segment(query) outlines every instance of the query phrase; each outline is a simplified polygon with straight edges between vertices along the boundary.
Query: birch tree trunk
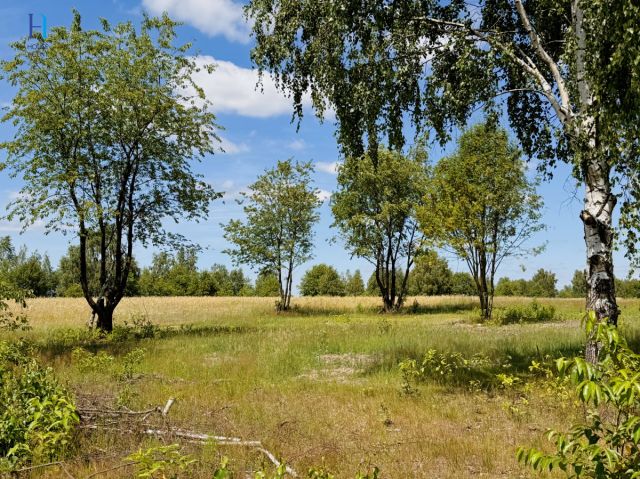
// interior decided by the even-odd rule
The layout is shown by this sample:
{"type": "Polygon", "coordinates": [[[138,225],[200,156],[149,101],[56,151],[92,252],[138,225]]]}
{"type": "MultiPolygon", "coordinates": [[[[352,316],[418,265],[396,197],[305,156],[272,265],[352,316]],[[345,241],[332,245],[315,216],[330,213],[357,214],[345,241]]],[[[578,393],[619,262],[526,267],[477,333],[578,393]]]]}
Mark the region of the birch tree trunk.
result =
{"type": "MultiPolygon", "coordinates": [[[[579,0],[574,0],[572,4],[572,13],[576,36],[576,69],[580,117],[573,120],[578,124],[576,130],[577,152],[581,161],[581,169],[585,186],[584,208],[579,217],[583,220],[587,266],[587,287],[586,310],[594,312],[598,321],[606,320],[616,326],[619,313],[616,300],[612,252],[613,246],[613,235],[612,215],[617,201],[611,190],[610,167],[606,157],[598,147],[598,123],[593,114],[594,102],[585,62],[586,34],[584,27],[583,11],[579,0]]],[[[585,349],[585,358],[592,363],[597,362],[601,345],[589,337],[585,349]]]]}
{"type": "MultiPolygon", "coordinates": [[[[616,325],[619,312],[616,301],[612,254],[613,242],[612,213],[616,202],[611,190],[608,167],[605,161],[596,158],[590,159],[586,169],[584,209],[580,216],[583,222],[587,261],[587,287],[586,310],[595,312],[596,318],[600,321],[606,320],[610,323],[616,325]]],[[[590,337],[586,343],[585,356],[588,361],[594,363],[598,360],[600,345],[590,337]]]]}

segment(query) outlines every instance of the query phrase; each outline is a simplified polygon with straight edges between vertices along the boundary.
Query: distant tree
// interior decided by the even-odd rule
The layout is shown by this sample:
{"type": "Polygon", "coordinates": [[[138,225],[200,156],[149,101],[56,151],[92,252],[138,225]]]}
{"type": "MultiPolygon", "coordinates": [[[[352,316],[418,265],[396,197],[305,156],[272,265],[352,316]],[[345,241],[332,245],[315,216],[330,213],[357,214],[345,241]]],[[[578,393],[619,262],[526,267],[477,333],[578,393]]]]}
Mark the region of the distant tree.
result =
{"type": "Polygon", "coordinates": [[[151,266],[143,270],[140,276],[139,284],[140,294],[147,296],[189,296],[214,295],[216,290],[211,291],[206,289],[197,267],[197,252],[192,248],[179,248],[173,255],[166,251],[154,254],[151,266]]]}
{"type": "Polygon", "coordinates": [[[557,281],[555,274],[549,271],[543,269],[539,269],[528,282],[528,296],[537,297],[555,297],[557,293],[556,285],[557,281]]]}
{"type": "Polygon", "coordinates": [[[345,296],[345,286],[341,277],[334,267],[326,264],[316,264],[306,271],[299,286],[300,292],[303,296],[345,296]]]}
{"type": "Polygon", "coordinates": [[[29,253],[24,245],[16,252],[10,236],[0,237],[0,279],[7,288],[13,291],[19,291],[23,294],[35,296],[50,296],[55,294],[57,278],[47,255],[41,255],[37,252],[29,253]]]}
{"type": "Polygon", "coordinates": [[[217,125],[202,91],[191,80],[199,69],[194,58],[187,54],[190,45],[174,46],[176,23],[167,18],[144,18],[138,30],[130,21],[111,26],[105,19],[100,30],[83,30],[79,12],[75,12],[71,28],[53,27],[46,38],[40,37],[38,48],[31,48],[22,41],[14,42],[15,58],[2,62],[3,73],[17,92],[3,119],[16,125],[14,138],[0,145],[7,151],[6,165],[24,182],[20,194],[9,206],[7,218],[17,218],[25,227],[42,219],[47,230],[70,232],[78,236],[80,281],[84,297],[97,317],[97,327],[108,332],[113,328],[113,313],[125,293],[133,263],[134,244],[183,244],[185,238],[165,230],[166,220],[206,218],[210,201],[220,196],[191,169],[190,160],[213,153],[217,125]],[[88,241],[94,236],[98,238],[97,291],[90,286],[88,241]]]}
{"type": "Polygon", "coordinates": [[[616,279],[616,289],[618,297],[627,298],[640,298],[640,280],[636,279],[616,279]]]}
{"type": "Polygon", "coordinates": [[[495,288],[495,296],[530,296],[530,286],[528,280],[520,279],[512,280],[508,277],[500,278],[495,288]]]}
{"type": "Polygon", "coordinates": [[[426,161],[423,145],[419,144],[408,156],[381,148],[375,156],[367,154],[360,157],[348,157],[338,169],[338,188],[330,200],[335,224],[351,255],[363,258],[372,264],[379,292],[382,298],[385,311],[395,311],[401,307],[406,296],[409,273],[416,256],[421,252],[422,238],[417,226],[416,209],[426,191],[427,172],[426,161]],[[398,270],[402,271],[402,276],[397,275],[398,270]]]}
{"type": "Polygon", "coordinates": [[[236,264],[248,264],[260,271],[273,273],[278,279],[280,300],[277,307],[283,310],[289,309],[293,287],[293,272],[295,268],[311,258],[313,233],[312,228],[319,218],[316,210],[320,204],[316,190],[312,185],[313,166],[310,162],[301,163],[290,160],[278,161],[275,168],[267,170],[256,182],[249,186],[250,193],[242,193],[243,200],[238,202],[244,205],[245,221],[233,220],[224,226],[225,237],[234,247],[225,250],[236,264]]]}
{"type": "Polygon", "coordinates": [[[345,294],[348,296],[362,296],[365,292],[365,288],[362,276],[360,270],[356,269],[352,275],[349,271],[347,271],[343,280],[345,287],[345,294]]]}
{"type": "Polygon", "coordinates": [[[587,291],[587,276],[585,270],[575,270],[571,283],[571,289],[574,296],[583,298],[586,297],[587,291]]]}
{"type": "Polygon", "coordinates": [[[276,297],[280,296],[280,283],[278,278],[275,274],[268,272],[259,273],[256,279],[254,288],[255,290],[255,295],[261,297],[276,297]]]}
{"type": "MultiPolygon", "coordinates": [[[[56,273],[56,294],[65,297],[83,297],[84,293],[81,283],[80,260],[80,248],[74,245],[70,245],[67,250],[66,254],[60,258],[59,264],[56,273]]],[[[96,297],[99,293],[100,289],[99,275],[100,263],[98,250],[99,244],[96,237],[92,236],[87,242],[86,267],[87,283],[88,293],[96,297]]],[[[139,288],[140,270],[135,259],[136,258],[132,258],[129,270],[129,276],[125,290],[124,296],[135,296],[139,294],[139,288]]]]}
{"type": "Polygon", "coordinates": [[[456,295],[462,295],[471,296],[477,294],[477,288],[474,280],[472,276],[467,272],[456,272],[452,274],[451,283],[451,294],[456,295]]]}
{"type": "Polygon", "coordinates": [[[51,296],[55,294],[57,283],[56,274],[52,267],[48,256],[35,252],[28,254],[25,248],[21,248],[17,255],[15,264],[9,276],[12,284],[19,290],[25,291],[34,296],[51,296]]]}
{"type": "Polygon", "coordinates": [[[434,251],[429,251],[417,258],[409,280],[408,291],[410,295],[442,295],[451,294],[452,286],[452,273],[446,260],[442,258],[434,251]]]}
{"type": "Polygon", "coordinates": [[[504,259],[510,256],[526,254],[522,244],[543,227],[539,222],[542,202],[533,185],[527,178],[520,151],[510,143],[506,131],[498,129],[489,123],[475,125],[461,135],[456,153],[451,156],[442,159],[434,169],[425,200],[426,204],[420,211],[421,225],[427,236],[434,239],[437,244],[464,259],[475,282],[483,320],[491,317],[496,272],[504,259]]]}

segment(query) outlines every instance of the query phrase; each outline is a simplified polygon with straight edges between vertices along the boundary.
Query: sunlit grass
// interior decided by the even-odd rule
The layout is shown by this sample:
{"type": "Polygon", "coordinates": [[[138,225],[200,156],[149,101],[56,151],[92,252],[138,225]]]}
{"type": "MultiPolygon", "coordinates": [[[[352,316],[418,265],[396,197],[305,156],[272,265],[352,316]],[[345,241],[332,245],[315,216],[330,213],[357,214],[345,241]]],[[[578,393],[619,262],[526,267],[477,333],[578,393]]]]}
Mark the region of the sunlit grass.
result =
{"type": "MultiPolygon", "coordinates": [[[[132,298],[124,300],[115,317],[118,325],[140,314],[160,326],[177,329],[166,337],[113,344],[93,344],[92,350],[103,349],[120,359],[128,350],[139,347],[147,350],[140,378],[127,385],[114,379],[108,371],[83,374],[71,363],[69,349],[43,348],[42,353],[81,398],[88,396],[111,406],[126,393],[127,405],[136,409],[164,403],[169,396],[178,398],[170,416],[172,424],[201,432],[258,439],[299,471],[322,463],[340,477],[351,477],[371,464],[379,466],[385,478],[426,477],[432,478],[531,477],[515,462],[515,448],[522,444],[542,444],[542,435],[548,427],[565,425],[575,411],[572,404],[557,404],[534,391],[523,415],[516,416],[504,409],[505,395],[499,390],[473,392],[470,388],[425,382],[416,397],[401,396],[398,362],[409,357],[420,358],[428,348],[471,355],[480,354],[506,362],[510,373],[526,374],[529,362],[542,356],[579,353],[585,338],[579,323],[583,301],[567,299],[539,300],[554,305],[563,320],[549,323],[499,326],[479,325],[472,320],[475,299],[459,297],[417,298],[416,314],[379,315],[377,298],[295,298],[293,312],[275,314],[273,298],[132,298]],[[180,324],[194,324],[194,330],[177,330],[180,324]]],[[[82,299],[30,299],[28,311],[34,330],[24,335],[45,346],[65,328],[82,328],[90,314],[82,299]]],[[[76,478],[115,464],[146,440],[132,435],[99,434],[83,441],[84,460],[71,461],[70,471],[76,478]]],[[[224,454],[241,470],[251,470],[263,460],[253,451],[240,448],[202,448],[191,446],[190,450],[204,459],[205,465],[191,477],[211,478],[213,464],[224,454]]],[[[624,330],[636,338],[640,329],[639,300],[622,300],[624,330]]],[[[497,306],[527,303],[527,298],[497,298],[497,306]]],[[[130,471],[123,469],[101,477],[130,477],[130,471]]],[[[415,298],[407,300],[409,311],[415,298]]]]}

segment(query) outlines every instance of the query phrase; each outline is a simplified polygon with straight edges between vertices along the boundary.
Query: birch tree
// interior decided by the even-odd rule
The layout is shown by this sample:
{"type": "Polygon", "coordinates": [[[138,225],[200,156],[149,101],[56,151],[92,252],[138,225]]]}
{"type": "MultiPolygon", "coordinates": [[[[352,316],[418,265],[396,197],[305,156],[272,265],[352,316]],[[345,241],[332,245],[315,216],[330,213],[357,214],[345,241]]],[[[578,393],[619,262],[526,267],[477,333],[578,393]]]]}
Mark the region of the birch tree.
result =
{"type": "MultiPolygon", "coordinates": [[[[584,226],[588,289],[586,306],[598,319],[617,324],[618,310],[615,294],[612,254],[614,235],[613,215],[618,198],[622,196],[621,223],[627,252],[636,265],[636,228],[640,222],[638,177],[638,131],[640,124],[640,27],[640,8],[634,0],[481,0],[472,6],[462,1],[413,0],[362,2],[337,2],[330,0],[253,0],[245,10],[252,19],[256,44],[252,56],[260,71],[269,71],[283,88],[292,93],[294,112],[301,118],[303,100],[308,91],[320,118],[332,107],[337,119],[337,137],[345,152],[360,154],[365,148],[373,152],[382,134],[392,149],[404,145],[407,120],[417,132],[432,127],[441,141],[446,141],[452,128],[464,126],[471,114],[479,108],[500,115],[504,110],[526,156],[539,161],[540,169],[551,175],[556,161],[569,162],[585,196],[580,218],[584,226]]],[[[598,344],[589,341],[586,354],[591,361],[598,356],[598,344]]]]}

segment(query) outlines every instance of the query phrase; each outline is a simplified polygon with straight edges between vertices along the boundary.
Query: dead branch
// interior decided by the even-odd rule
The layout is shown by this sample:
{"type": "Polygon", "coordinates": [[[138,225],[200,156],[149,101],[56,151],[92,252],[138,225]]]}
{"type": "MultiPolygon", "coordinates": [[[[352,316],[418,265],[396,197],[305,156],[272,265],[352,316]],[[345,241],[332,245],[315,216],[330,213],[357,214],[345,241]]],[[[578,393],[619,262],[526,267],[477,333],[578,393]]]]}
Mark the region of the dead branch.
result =
{"type": "MultiPolygon", "coordinates": [[[[275,455],[265,448],[260,440],[247,440],[237,437],[231,437],[205,434],[187,430],[170,428],[160,429],[154,428],[146,423],[147,418],[156,412],[166,419],[172,406],[175,402],[175,398],[169,398],[164,407],[158,406],[154,408],[142,411],[78,408],[84,423],[89,418],[95,418],[102,415],[111,419],[115,417],[142,418],[137,422],[129,423],[130,427],[136,424],[141,428],[130,428],[114,427],[116,423],[112,422],[105,424],[81,424],[81,428],[86,429],[115,431],[121,433],[137,433],[148,435],[166,437],[174,437],[184,439],[188,442],[201,444],[212,442],[220,446],[237,446],[253,448],[265,456],[276,468],[282,465],[275,455]]],[[[296,471],[285,465],[286,472],[293,477],[298,477],[296,471]]],[[[97,472],[87,477],[88,478],[110,471],[106,470],[97,472]]],[[[127,466],[135,463],[128,463],[116,467],[118,468],[127,466]]]]}

